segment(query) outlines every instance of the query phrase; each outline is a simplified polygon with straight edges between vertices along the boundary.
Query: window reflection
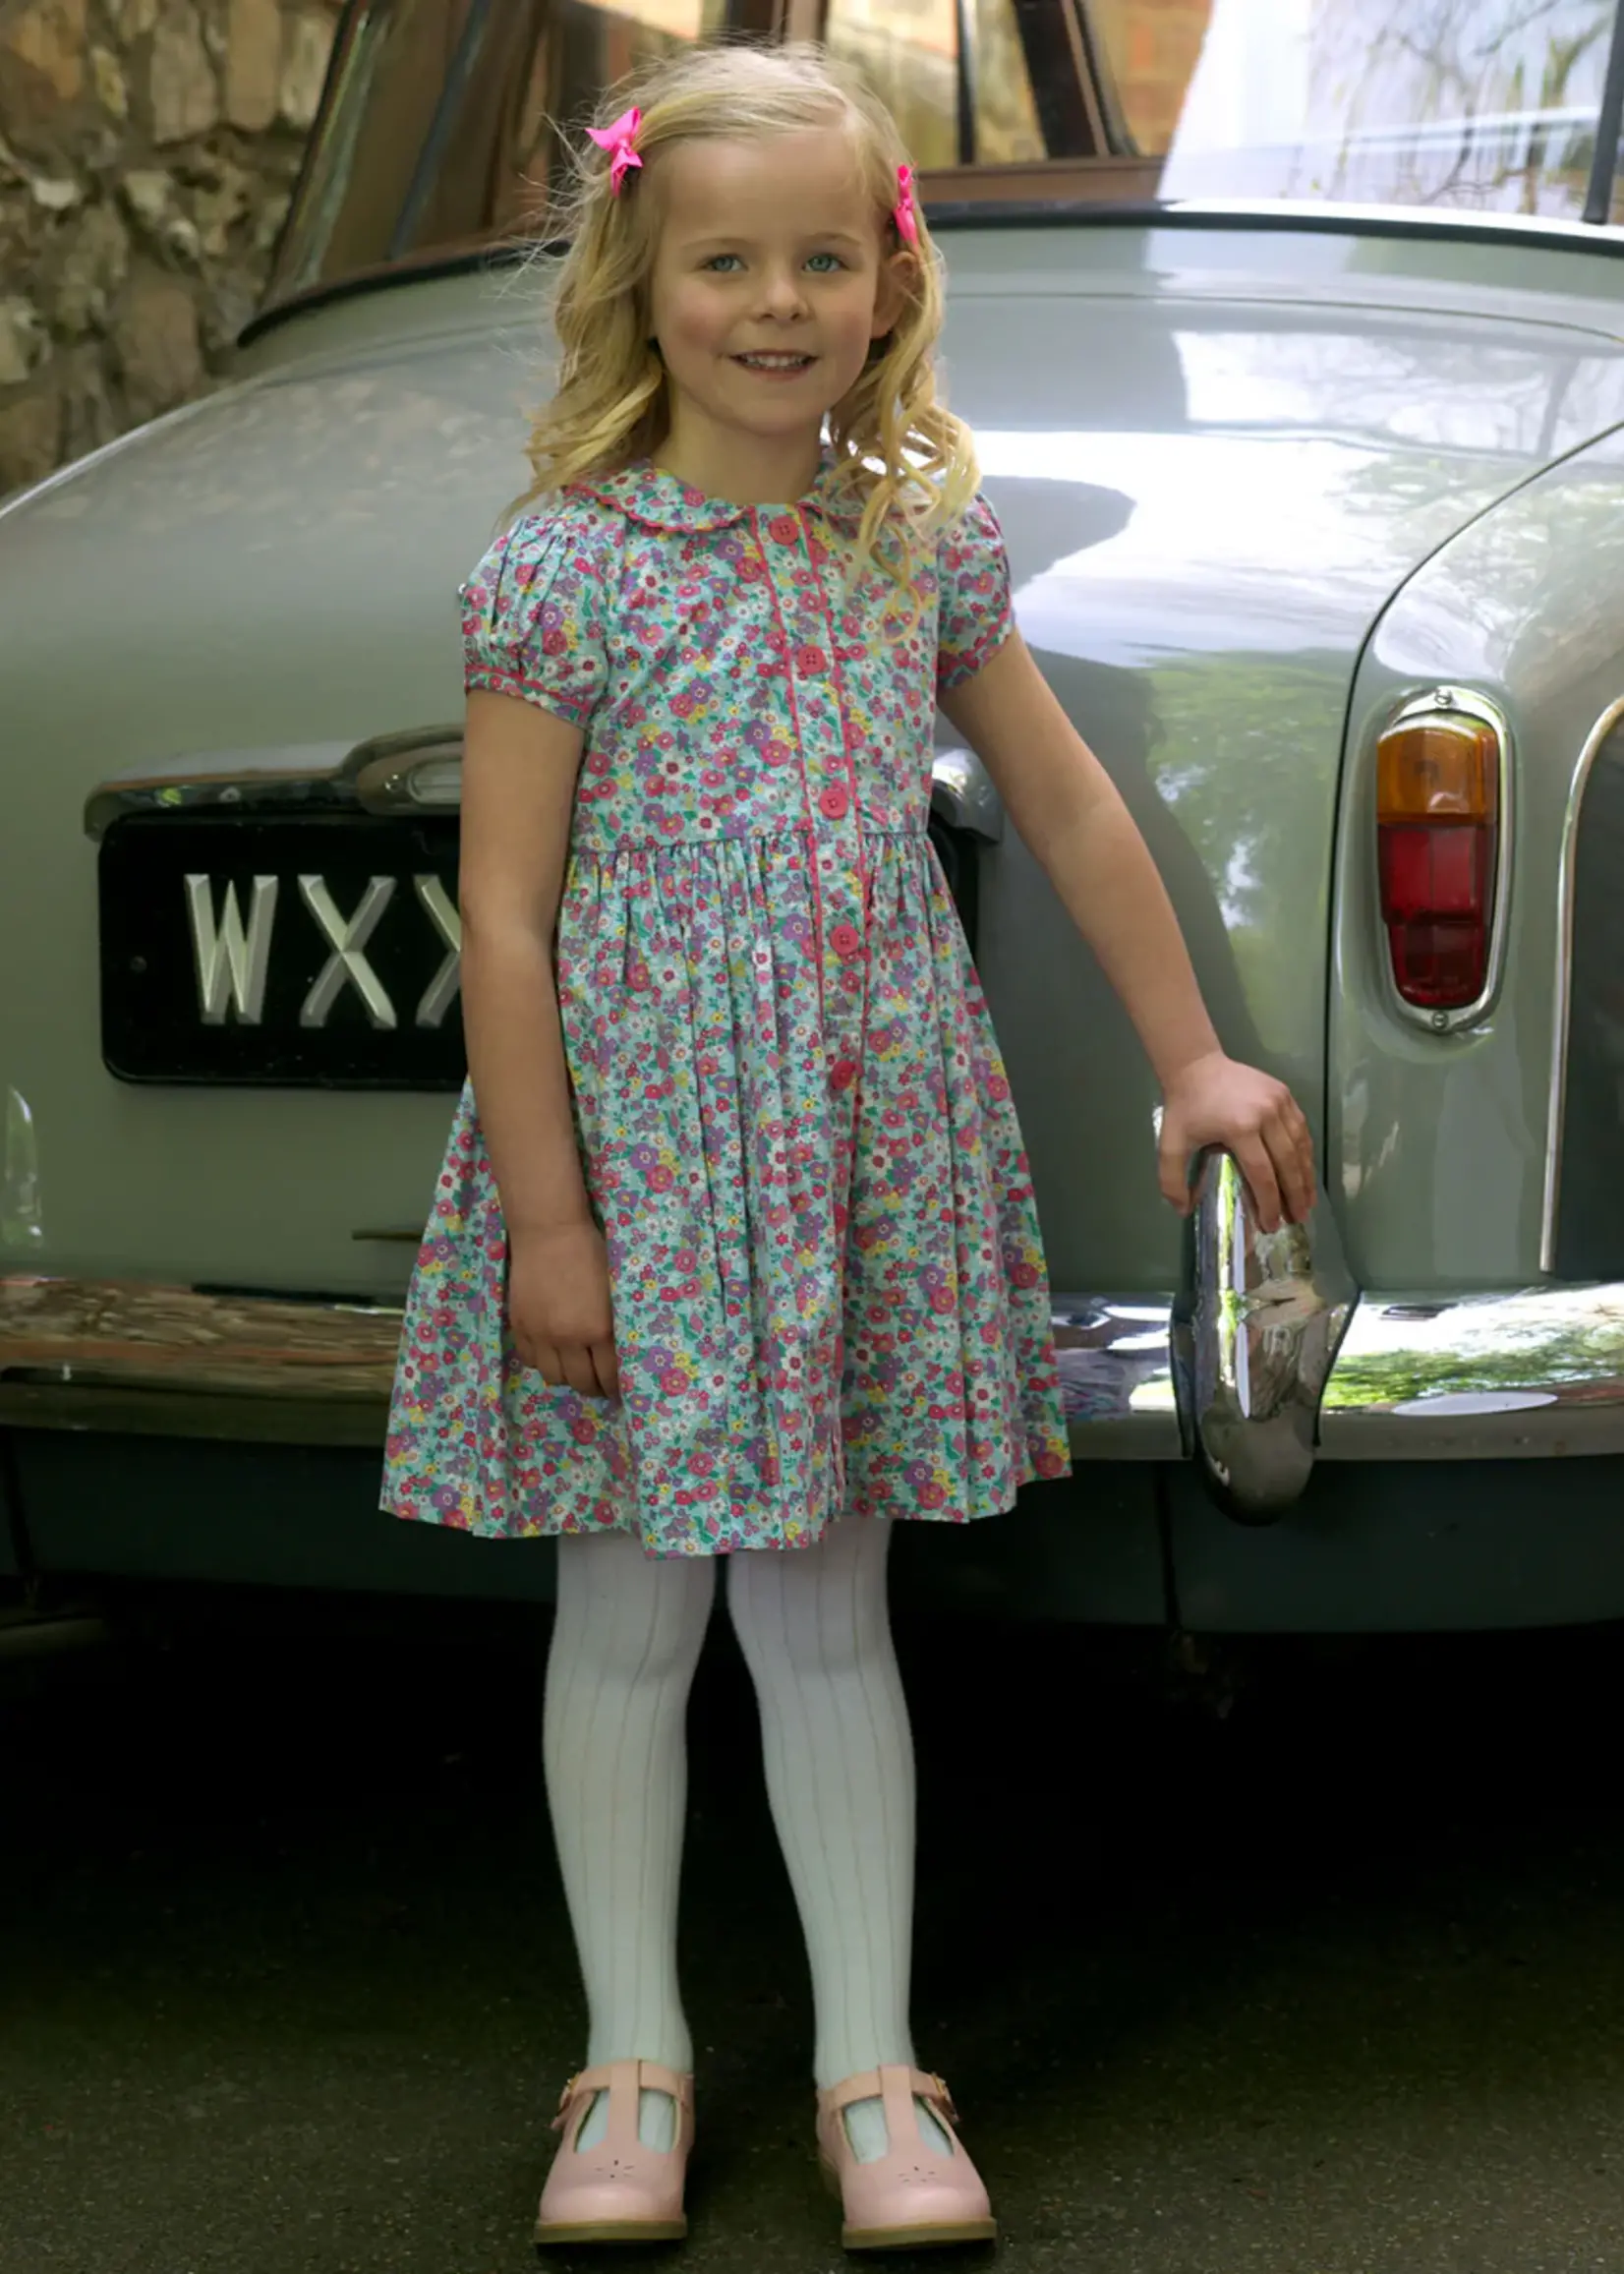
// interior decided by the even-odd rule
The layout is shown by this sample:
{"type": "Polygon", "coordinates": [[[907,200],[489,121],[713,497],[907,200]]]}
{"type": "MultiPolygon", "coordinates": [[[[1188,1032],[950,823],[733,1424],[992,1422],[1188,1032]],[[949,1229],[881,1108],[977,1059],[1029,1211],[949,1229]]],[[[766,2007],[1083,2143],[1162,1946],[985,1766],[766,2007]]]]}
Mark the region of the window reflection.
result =
{"type": "Polygon", "coordinates": [[[917,164],[924,168],[954,165],[957,149],[957,38],[955,0],[830,0],[825,36],[833,53],[861,69],[892,109],[917,164]]]}
{"type": "Polygon", "coordinates": [[[577,125],[606,87],[647,59],[723,30],[726,0],[622,0],[614,10],[584,0],[374,0],[351,15],[334,68],[334,84],[273,278],[272,296],[434,251],[448,251],[542,230],[561,162],[556,127],[577,125]]]}
{"type": "MultiPolygon", "coordinates": [[[[272,301],[323,281],[544,231],[561,161],[557,129],[578,126],[604,87],[643,61],[704,38],[816,33],[866,74],[895,109],[918,166],[940,177],[967,154],[984,170],[1045,159],[1075,159],[1065,194],[1236,200],[1289,199],[1491,209],[1573,217],[1584,209],[1613,0],[359,0],[345,15],[331,84],[269,288],[272,301]]],[[[1023,177],[1005,177],[1005,193],[1025,194],[1023,177]]]]}
{"type": "Polygon", "coordinates": [[[1048,154],[1067,154],[1047,151],[1034,98],[1031,64],[1017,29],[1014,0],[977,0],[974,17],[975,159],[987,165],[1038,160],[1048,154]]]}
{"type": "Polygon", "coordinates": [[[1030,63],[1016,21],[1015,0],[968,0],[961,10],[961,0],[828,0],[823,36],[833,52],[862,71],[893,110],[917,166],[928,171],[953,167],[959,161],[959,46],[961,29],[967,38],[966,75],[972,121],[973,156],[978,163],[1033,161],[1048,155],[1033,97],[1030,63]]]}
{"type": "MultiPolygon", "coordinates": [[[[561,162],[556,127],[578,125],[607,86],[646,60],[703,38],[775,31],[783,12],[778,0],[363,0],[346,21],[327,101],[272,282],[271,297],[435,251],[450,251],[542,230],[561,162]]],[[[958,159],[959,27],[970,35],[975,151],[984,162],[1031,161],[1047,154],[1033,97],[1028,42],[1040,30],[1039,56],[1054,28],[1037,26],[1050,0],[1020,0],[1029,22],[1024,42],[1013,0],[826,0],[821,29],[831,48],[861,68],[892,103],[921,168],[950,167],[958,159]]],[[[817,8],[795,9],[798,29],[815,29],[817,8]]]]}

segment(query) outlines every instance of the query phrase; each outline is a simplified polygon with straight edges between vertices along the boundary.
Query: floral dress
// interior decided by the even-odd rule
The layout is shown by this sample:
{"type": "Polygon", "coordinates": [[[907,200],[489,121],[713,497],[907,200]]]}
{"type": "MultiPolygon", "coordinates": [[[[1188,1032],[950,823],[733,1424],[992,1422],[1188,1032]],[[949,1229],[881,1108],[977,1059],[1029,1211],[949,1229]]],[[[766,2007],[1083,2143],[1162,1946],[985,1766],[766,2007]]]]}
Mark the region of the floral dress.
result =
{"type": "Polygon", "coordinates": [[[646,463],[560,496],[496,541],[463,591],[467,684],[540,704],[585,736],[554,944],[558,1003],[585,1184],[608,1253],[621,1395],[611,1402],[547,1384],[515,1355],[505,1322],[506,1232],[471,1088],[462,1094],[409,1296],[388,1434],[383,1505],[397,1514],[496,1537],[629,1530],[662,1556],[809,1545],[841,1515],[964,1521],[1011,1508],[1021,1484],[1070,1472],[1033,1187],[1006,1075],[966,942],[928,830],[936,700],[985,665],[1011,629],[1010,572],[995,515],[979,497],[915,566],[913,600],[877,564],[849,581],[856,520],[825,472],[797,503],[750,508],[708,497],[646,463]]]}

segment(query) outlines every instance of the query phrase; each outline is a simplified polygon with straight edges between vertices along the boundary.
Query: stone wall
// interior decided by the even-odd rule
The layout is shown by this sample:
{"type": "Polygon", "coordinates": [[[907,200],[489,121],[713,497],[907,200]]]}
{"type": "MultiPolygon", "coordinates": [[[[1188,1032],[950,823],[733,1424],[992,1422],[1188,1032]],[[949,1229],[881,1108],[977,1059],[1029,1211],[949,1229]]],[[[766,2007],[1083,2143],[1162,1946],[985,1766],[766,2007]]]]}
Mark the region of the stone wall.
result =
{"type": "Polygon", "coordinates": [[[206,387],[225,366],[237,331],[255,305],[323,83],[340,0],[0,0],[0,496],[206,387]]]}
{"type": "MultiPolygon", "coordinates": [[[[341,0],[0,0],[0,497],[208,386],[226,367],[236,333],[256,304],[320,93],[341,0]]],[[[1163,147],[1205,27],[1211,0],[1103,0],[1101,20],[1131,116],[1146,147],[1163,147]]]]}

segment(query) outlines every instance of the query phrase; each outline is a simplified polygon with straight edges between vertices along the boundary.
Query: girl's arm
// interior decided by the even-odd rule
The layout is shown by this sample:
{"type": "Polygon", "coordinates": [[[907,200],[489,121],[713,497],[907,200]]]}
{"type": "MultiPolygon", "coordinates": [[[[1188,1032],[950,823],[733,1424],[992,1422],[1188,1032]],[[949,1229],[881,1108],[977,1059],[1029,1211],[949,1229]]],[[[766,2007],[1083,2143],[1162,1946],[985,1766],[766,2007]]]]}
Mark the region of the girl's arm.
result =
{"type": "Polygon", "coordinates": [[[459,893],[462,927],[462,995],[470,1076],[509,1236],[509,1320],[518,1353],[554,1384],[566,1382],[586,1395],[613,1395],[616,1387],[604,1244],[590,1209],[573,1124],[553,966],[552,941],[566,859],[582,733],[554,715],[511,696],[476,691],[468,697],[464,757],[459,893]]]}
{"type": "Polygon", "coordinates": [[[1104,768],[1074,730],[1018,634],[1013,631],[1005,645],[974,677],[945,696],[942,708],[983,760],[1020,836],[1045,870],[1130,1014],[1164,1093],[1159,1168],[1161,1191],[1181,1213],[1189,1212],[1189,1160],[1202,1146],[1217,1144],[1233,1151],[1250,1187],[1264,1229],[1277,1229],[1282,1212],[1301,1222],[1315,1198],[1312,1144],[1305,1118],[1289,1090],[1275,1079],[1226,1057],[1211,1023],[1169,897],[1143,840],[1104,768]]]}

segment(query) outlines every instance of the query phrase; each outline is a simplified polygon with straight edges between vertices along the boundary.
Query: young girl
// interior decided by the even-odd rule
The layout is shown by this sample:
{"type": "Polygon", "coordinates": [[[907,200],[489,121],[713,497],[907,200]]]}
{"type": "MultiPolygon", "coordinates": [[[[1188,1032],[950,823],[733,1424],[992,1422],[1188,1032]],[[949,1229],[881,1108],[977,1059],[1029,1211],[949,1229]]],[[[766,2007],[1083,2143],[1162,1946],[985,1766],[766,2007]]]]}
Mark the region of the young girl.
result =
{"type": "Polygon", "coordinates": [[[1179,1206],[1196,1146],[1232,1146],[1268,1224],[1308,1209],[1313,1176],[1305,1121],[1281,1084],[1221,1053],[1155,868],[1108,779],[1071,728],[1012,625],[1008,562],[965,433],[933,391],[942,283],[902,146],[885,108],[814,51],[725,46],[686,54],[622,91],[595,131],[556,302],[559,385],[531,441],[535,489],[466,587],[467,709],[461,896],[470,1072],[410,1297],[388,1449],[386,1507],[491,1536],[558,1536],[557,1601],[543,1740],[552,1820],[590,2011],[588,2064],[566,2086],[536,2236],[543,2245],[679,2237],[693,2115],[691,2045],[674,1976],[686,1707],[719,1567],[761,1706],[769,1793],[808,1946],[816,2018],[817,2138],[854,2249],[986,2239],[995,2225],[941,2079],[917,2069],[908,2021],[914,1794],[909,1729],[888,1629],[884,1571],[893,1519],[969,1520],[1011,1509],[1021,1485],[1070,1473],[1034,1198],[995,1037],[927,826],[937,704],[983,758],[1013,818],[1126,1001],[1163,1086],[1162,1187],[1179,1206]]]}

